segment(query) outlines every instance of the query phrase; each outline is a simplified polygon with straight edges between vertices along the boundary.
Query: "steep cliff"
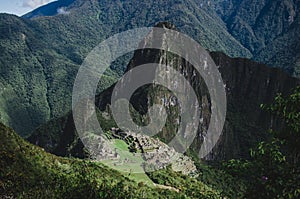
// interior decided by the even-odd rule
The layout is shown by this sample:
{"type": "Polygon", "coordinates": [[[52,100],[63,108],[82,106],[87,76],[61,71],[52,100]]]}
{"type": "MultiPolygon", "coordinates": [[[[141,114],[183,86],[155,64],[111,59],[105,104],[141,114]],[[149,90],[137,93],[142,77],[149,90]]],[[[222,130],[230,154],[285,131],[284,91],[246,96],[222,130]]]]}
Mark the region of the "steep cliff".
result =
{"type": "MultiPolygon", "coordinates": [[[[266,132],[272,124],[271,117],[260,109],[260,104],[271,103],[278,92],[282,92],[285,95],[300,82],[299,80],[290,76],[279,69],[271,68],[261,64],[242,58],[231,58],[222,53],[215,52],[211,53],[211,56],[218,67],[221,73],[223,80],[226,85],[227,103],[227,113],[225,125],[221,138],[211,154],[206,158],[217,160],[243,157],[247,157],[249,148],[252,147],[259,141],[267,138],[266,132]]],[[[201,103],[201,116],[202,120],[198,132],[197,137],[194,141],[191,147],[192,154],[197,154],[202,142],[209,123],[211,114],[210,97],[207,90],[207,86],[200,75],[196,73],[192,65],[182,58],[171,53],[160,50],[146,49],[135,51],[132,59],[128,65],[127,71],[143,64],[152,63],[168,64],[183,74],[195,91],[198,99],[201,103]]],[[[163,104],[168,115],[166,124],[158,136],[163,141],[168,142],[172,139],[179,125],[178,121],[180,105],[175,103],[162,103],[162,97],[166,102],[173,97],[172,92],[163,87],[155,85],[147,85],[136,90],[130,100],[132,105],[131,114],[135,122],[141,125],[146,125],[149,120],[147,113],[148,107],[154,104],[163,104]]],[[[82,152],[82,144],[77,144],[78,139],[72,118],[72,113],[58,120],[55,120],[39,128],[29,139],[32,142],[44,147],[51,152],[60,155],[66,155],[70,154],[81,157],[85,155],[82,152]]],[[[110,99],[113,88],[113,86],[97,96],[96,105],[99,109],[98,118],[105,131],[116,125],[113,120],[110,109],[110,99]]],[[[165,28],[174,28],[174,26],[164,23],[158,25],[165,28]]],[[[175,84],[170,79],[170,84],[175,84]]]]}

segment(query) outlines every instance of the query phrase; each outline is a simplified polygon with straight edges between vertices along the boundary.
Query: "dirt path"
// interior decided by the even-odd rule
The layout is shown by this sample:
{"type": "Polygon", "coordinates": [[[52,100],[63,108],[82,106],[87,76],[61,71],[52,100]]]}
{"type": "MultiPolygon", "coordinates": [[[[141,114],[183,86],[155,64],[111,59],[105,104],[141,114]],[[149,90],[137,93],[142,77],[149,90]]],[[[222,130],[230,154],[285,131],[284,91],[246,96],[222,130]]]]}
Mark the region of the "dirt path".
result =
{"type": "Polygon", "coordinates": [[[177,193],[181,191],[180,190],[170,186],[162,185],[153,183],[155,187],[161,188],[162,189],[166,189],[177,192],[177,193]]]}

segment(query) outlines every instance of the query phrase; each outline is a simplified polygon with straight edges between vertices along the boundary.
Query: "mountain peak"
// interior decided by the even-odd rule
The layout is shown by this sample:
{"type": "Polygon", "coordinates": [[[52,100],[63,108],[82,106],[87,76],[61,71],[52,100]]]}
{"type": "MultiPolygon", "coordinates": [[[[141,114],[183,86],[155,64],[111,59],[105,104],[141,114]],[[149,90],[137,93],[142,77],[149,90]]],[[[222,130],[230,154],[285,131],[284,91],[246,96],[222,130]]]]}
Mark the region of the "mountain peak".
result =
{"type": "Polygon", "coordinates": [[[153,27],[162,28],[173,30],[177,30],[176,26],[173,24],[169,22],[163,21],[165,22],[161,22],[157,23],[158,24],[153,27]]]}
{"type": "Polygon", "coordinates": [[[54,16],[58,14],[63,14],[67,12],[63,10],[62,9],[69,6],[77,0],[57,0],[59,1],[55,1],[40,7],[22,16],[22,18],[30,19],[43,16],[54,16]]]}

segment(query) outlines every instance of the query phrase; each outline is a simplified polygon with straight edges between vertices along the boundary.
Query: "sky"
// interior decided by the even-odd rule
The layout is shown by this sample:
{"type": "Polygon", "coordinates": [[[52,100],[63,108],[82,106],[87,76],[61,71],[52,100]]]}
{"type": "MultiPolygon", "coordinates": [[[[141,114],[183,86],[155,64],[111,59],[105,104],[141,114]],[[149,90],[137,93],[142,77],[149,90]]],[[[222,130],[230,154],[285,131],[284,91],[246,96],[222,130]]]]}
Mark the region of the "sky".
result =
{"type": "Polygon", "coordinates": [[[20,16],[21,16],[26,13],[27,13],[36,8],[56,0],[0,0],[0,13],[7,13],[14,14],[20,16]]]}

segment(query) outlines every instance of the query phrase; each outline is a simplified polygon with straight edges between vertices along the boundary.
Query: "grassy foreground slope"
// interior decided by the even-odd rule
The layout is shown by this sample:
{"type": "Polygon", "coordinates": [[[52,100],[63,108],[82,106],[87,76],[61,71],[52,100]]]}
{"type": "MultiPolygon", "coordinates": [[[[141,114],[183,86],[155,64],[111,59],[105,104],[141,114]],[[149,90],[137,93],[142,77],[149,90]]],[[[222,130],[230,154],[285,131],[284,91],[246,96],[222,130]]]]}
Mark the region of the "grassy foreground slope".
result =
{"type": "Polygon", "coordinates": [[[99,163],[76,159],[60,158],[46,152],[42,149],[26,142],[10,129],[0,123],[0,133],[1,137],[0,146],[0,197],[37,198],[222,198],[220,192],[213,189],[199,181],[168,170],[155,174],[154,181],[161,184],[155,187],[149,186],[142,182],[138,183],[130,179],[126,176],[99,163]]]}

